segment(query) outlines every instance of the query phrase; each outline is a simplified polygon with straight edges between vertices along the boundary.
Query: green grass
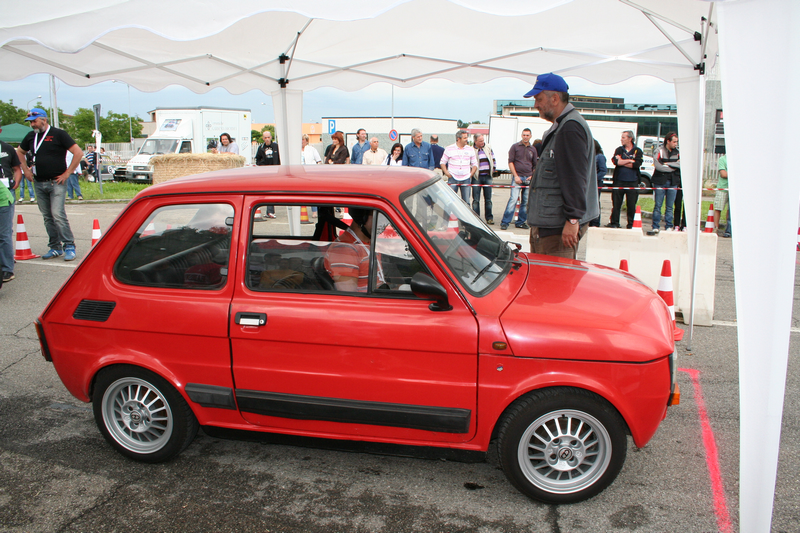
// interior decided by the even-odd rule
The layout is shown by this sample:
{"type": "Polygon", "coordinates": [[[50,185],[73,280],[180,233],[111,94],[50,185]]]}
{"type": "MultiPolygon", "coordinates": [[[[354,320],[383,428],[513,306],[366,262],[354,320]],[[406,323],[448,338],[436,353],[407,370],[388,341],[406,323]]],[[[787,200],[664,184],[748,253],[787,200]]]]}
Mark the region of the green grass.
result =
{"type": "MultiPolygon", "coordinates": [[[[654,200],[651,196],[645,197],[640,196],[637,204],[643,212],[652,212],[654,208],[654,200]]],[[[704,220],[707,214],[712,201],[702,201],[701,206],[702,219],[704,220]]],[[[662,215],[664,211],[664,206],[662,202],[662,215]]],[[[624,212],[624,207],[622,211],[624,212]]]]}
{"type": "Polygon", "coordinates": [[[103,194],[100,193],[99,184],[81,181],[80,186],[84,200],[110,200],[131,199],[140,191],[149,186],[146,184],[107,182],[103,182],[103,194]]]}

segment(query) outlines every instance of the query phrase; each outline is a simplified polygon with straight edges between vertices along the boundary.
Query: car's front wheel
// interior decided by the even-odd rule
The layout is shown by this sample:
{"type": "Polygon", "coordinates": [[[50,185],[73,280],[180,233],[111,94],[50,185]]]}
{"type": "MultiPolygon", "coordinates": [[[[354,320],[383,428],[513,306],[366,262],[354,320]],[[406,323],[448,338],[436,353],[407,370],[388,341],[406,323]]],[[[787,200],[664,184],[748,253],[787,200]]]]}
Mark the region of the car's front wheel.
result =
{"type": "Polygon", "coordinates": [[[96,378],[93,406],[96,423],[107,441],[122,454],[135,460],[152,463],[166,460],[178,454],[190,444],[198,430],[198,422],[184,398],[165,380],[153,373],[135,366],[122,365],[111,367],[100,372],[96,378]]]}
{"type": "Polygon", "coordinates": [[[524,494],[539,501],[558,504],[578,502],[598,494],[616,478],[624,463],[627,451],[626,426],[618,412],[602,398],[586,390],[567,388],[553,388],[534,392],[522,398],[510,407],[500,425],[498,449],[500,462],[504,472],[512,484],[524,494]]]}

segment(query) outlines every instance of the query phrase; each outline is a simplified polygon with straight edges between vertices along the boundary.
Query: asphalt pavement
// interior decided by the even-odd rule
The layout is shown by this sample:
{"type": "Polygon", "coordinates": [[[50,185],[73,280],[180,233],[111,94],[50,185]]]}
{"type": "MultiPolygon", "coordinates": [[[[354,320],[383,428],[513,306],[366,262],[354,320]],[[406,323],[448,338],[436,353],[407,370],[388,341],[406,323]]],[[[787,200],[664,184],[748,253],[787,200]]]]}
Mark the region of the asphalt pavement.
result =
{"type": "MultiPolygon", "coordinates": [[[[680,342],[679,381],[683,393],[681,405],[672,408],[651,443],[637,450],[629,439],[628,459],[616,482],[590,501],[564,506],[545,505],[525,498],[507,482],[491,452],[486,462],[440,450],[350,446],[346,443],[289,440],[260,435],[218,437],[200,433],[192,445],[172,462],[148,466],[128,460],[112,450],[96,428],[90,406],[71,397],[50,365],[41,356],[33,322],[89,249],[93,218],[107,229],[124,204],[71,203],[66,210],[76,237],[78,262],[34,259],[16,264],[16,279],[0,288],[0,477],[0,532],[98,531],[375,532],[642,532],[705,532],[738,530],[739,408],[736,319],[730,238],[718,240],[714,327],[696,327],[691,353],[680,342]],[[709,435],[717,450],[719,477],[710,474],[709,435]],[[705,434],[701,406],[708,416],[705,434]]],[[[792,332],[782,441],[773,520],[773,532],[799,531],[800,495],[796,489],[800,470],[798,331],[792,332]]],[[[27,204],[19,205],[34,254],[45,253],[47,239],[37,207],[27,204]]],[[[493,214],[498,224],[508,193],[497,192],[493,214]]],[[[797,328],[800,306],[796,297],[792,327],[797,328]]]]}

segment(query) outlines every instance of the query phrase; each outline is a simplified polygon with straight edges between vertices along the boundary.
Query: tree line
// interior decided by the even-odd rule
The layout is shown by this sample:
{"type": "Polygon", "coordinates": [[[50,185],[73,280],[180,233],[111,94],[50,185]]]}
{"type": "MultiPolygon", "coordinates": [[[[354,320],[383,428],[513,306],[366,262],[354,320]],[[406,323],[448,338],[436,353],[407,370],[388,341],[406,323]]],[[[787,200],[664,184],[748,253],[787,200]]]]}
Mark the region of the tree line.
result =
{"type": "MultiPolygon", "coordinates": [[[[99,129],[102,134],[102,143],[129,143],[131,133],[134,138],[142,136],[142,125],[138,116],[132,117],[129,130],[129,115],[124,113],[115,113],[109,110],[106,115],[100,117],[99,129]]],[[[86,108],[78,108],[73,115],[67,115],[59,108],[59,127],[64,130],[82,147],[95,142],[92,133],[94,129],[94,113],[92,109],[86,108]]],[[[0,100],[0,126],[17,123],[25,125],[29,125],[25,120],[28,110],[14,105],[12,99],[7,102],[0,100]]],[[[46,108],[39,101],[34,107],[46,108]]],[[[52,124],[52,118],[48,109],[48,116],[52,124]]]]}

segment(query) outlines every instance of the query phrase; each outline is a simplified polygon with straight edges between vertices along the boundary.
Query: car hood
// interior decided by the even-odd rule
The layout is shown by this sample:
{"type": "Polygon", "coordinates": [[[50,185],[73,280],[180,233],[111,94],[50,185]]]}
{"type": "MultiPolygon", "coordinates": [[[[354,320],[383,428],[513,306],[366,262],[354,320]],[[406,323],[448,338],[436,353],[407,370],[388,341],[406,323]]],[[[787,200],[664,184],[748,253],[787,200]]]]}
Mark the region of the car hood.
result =
{"type": "Polygon", "coordinates": [[[577,261],[555,259],[526,253],[529,264],[528,277],[514,300],[501,316],[501,323],[514,356],[559,359],[639,362],[648,361],[668,355],[674,350],[673,327],[668,308],[664,302],[655,292],[632,275],[616,269],[577,261]]]}

